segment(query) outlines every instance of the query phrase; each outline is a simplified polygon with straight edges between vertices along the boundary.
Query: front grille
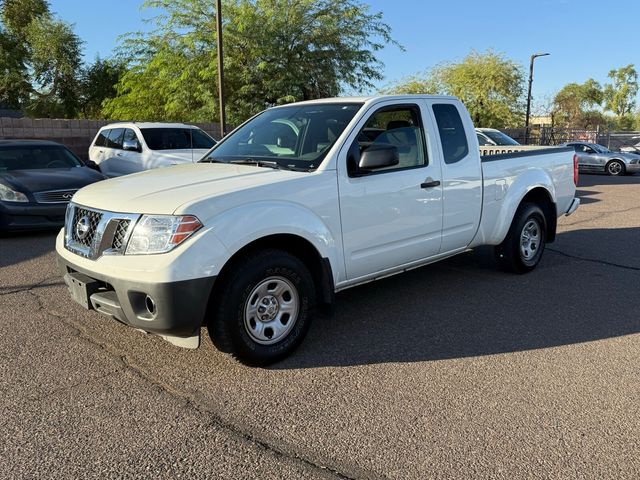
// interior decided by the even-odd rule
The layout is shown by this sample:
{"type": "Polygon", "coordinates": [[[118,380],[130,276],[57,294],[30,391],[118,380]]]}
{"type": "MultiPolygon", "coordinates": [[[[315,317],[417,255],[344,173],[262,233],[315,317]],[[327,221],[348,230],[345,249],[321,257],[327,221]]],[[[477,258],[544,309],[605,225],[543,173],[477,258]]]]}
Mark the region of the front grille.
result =
{"type": "Polygon", "coordinates": [[[124,255],[130,233],[140,216],[139,214],[122,213],[91,209],[70,203],[67,209],[67,214],[65,220],[65,247],[70,251],[78,255],[94,260],[104,255],[124,255]]]}
{"type": "Polygon", "coordinates": [[[94,239],[96,234],[97,227],[102,217],[102,213],[92,211],[81,208],[76,208],[73,220],[72,238],[74,242],[78,243],[86,247],[91,248],[94,239]],[[78,226],[82,222],[89,227],[84,231],[78,226]]]}
{"type": "Polygon", "coordinates": [[[50,191],[38,192],[34,193],[35,198],[38,203],[68,203],[77,191],[77,189],[72,190],[66,190],[50,191]]]}
{"type": "Polygon", "coordinates": [[[126,219],[124,220],[118,220],[118,224],[115,231],[113,239],[111,248],[115,251],[119,252],[123,250],[125,246],[125,240],[127,232],[131,222],[131,221],[126,219]]]}

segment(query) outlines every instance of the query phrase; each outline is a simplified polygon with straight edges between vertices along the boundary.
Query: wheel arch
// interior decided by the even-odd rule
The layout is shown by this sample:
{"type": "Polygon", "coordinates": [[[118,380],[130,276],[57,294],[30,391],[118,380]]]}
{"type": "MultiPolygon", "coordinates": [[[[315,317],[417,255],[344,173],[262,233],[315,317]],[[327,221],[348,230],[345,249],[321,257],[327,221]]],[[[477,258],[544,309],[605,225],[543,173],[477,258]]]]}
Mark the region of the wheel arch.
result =
{"type": "Polygon", "coordinates": [[[538,205],[544,213],[546,224],[546,239],[547,243],[551,243],[555,241],[557,229],[557,210],[556,205],[553,201],[551,195],[547,189],[542,187],[536,187],[529,191],[522,199],[518,207],[525,203],[532,203],[538,205]]]}
{"type": "Polygon", "coordinates": [[[335,301],[335,289],[333,272],[330,260],[322,255],[310,241],[299,235],[288,233],[266,235],[254,240],[239,249],[226,261],[217,278],[211,293],[211,299],[217,298],[220,290],[230,272],[235,268],[245,259],[253,253],[261,250],[274,249],[282,251],[294,256],[303,262],[308,269],[314,281],[316,288],[316,296],[317,302],[323,309],[332,311],[335,301]]]}

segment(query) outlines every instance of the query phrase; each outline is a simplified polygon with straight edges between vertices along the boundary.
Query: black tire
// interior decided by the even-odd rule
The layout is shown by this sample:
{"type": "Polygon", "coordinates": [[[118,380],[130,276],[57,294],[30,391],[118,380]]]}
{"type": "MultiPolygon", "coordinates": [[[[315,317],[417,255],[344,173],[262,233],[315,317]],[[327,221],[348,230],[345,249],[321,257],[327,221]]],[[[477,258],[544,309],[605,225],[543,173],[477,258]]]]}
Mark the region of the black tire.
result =
{"type": "Polygon", "coordinates": [[[605,168],[607,174],[611,176],[622,176],[626,174],[626,168],[623,162],[619,160],[612,160],[608,162],[605,168]]]}
{"type": "Polygon", "coordinates": [[[543,254],[546,243],[547,223],[543,212],[537,204],[527,203],[523,203],[519,207],[515,215],[511,226],[505,239],[500,245],[496,247],[496,258],[499,265],[504,271],[521,274],[529,272],[536,268],[543,254]],[[521,248],[524,228],[531,229],[533,225],[537,225],[538,236],[538,240],[533,248],[534,242],[532,241],[524,253],[521,248]]]}
{"type": "MultiPolygon", "coordinates": [[[[302,341],[306,335],[312,320],[315,301],[315,287],[312,277],[304,263],[296,257],[282,251],[270,249],[253,253],[236,263],[225,277],[220,280],[224,282],[215,292],[216,298],[212,298],[208,326],[208,332],[215,346],[222,351],[230,353],[243,363],[254,366],[263,366],[277,361],[289,355],[302,341]],[[264,308],[261,300],[276,298],[277,312],[271,322],[279,321],[278,325],[255,319],[260,313],[248,314],[247,311],[253,304],[253,308],[264,308]],[[267,283],[271,278],[286,290],[278,304],[277,294],[262,295],[255,290],[262,285],[262,290],[267,289],[277,283],[267,283]],[[287,295],[293,301],[297,300],[297,315],[290,314],[288,320],[281,310],[287,295]],[[264,344],[254,338],[258,336],[257,331],[251,329],[251,325],[262,328],[263,341],[271,342],[277,340],[277,328],[288,329],[276,343],[264,344]],[[270,324],[276,328],[271,328],[272,339],[267,339],[270,324]]],[[[272,311],[265,313],[272,314],[276,309],[275,305],[272,311]]]]}

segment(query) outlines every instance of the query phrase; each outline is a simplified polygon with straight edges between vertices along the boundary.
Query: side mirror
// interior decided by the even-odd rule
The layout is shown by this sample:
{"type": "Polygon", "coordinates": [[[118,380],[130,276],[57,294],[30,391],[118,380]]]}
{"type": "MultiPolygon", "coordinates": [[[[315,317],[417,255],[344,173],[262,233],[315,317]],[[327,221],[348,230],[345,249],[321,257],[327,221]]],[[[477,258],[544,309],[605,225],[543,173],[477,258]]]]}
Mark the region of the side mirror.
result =
{"type": "Polygon", "coordinates": [[[141,148],[140,143],[136,140],[125,140],[123,143],[123,150],[127,151],[131,151],[140,152],[141,148]]]}
{"type": "Polygon", "coordinates": [[[100,171],[98,164],[91,160],[88,160],[84,162],[86,167],[93,169],[97,171],[100,171]]]}
{"type": "Polygon", "coordinates": [[[364,173],[368,171],[393,166],[398,165],[399,161],[399,156],[397,147],[389,144],[373,144],[361,153],[360,159],[358,165],[358,169],[364,173]]]}

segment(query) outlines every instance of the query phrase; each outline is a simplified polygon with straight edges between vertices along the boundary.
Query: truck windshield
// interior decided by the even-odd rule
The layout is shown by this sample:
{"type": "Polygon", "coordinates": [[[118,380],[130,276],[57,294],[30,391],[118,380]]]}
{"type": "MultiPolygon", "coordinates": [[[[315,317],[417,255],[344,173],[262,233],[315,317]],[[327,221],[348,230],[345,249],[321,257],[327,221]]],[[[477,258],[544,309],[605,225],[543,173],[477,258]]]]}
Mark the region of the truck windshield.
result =
{"type": "Polygon", "coordinates": [[[290,169],[315,170],[319,165],[358,110],[362,107],[362,103],[333,103],[321,104],[294,105],[269,109],[255,117],[215,146],[201,161],[205,162],[254,163],[259,166],[273,166],[290,169]]]}

